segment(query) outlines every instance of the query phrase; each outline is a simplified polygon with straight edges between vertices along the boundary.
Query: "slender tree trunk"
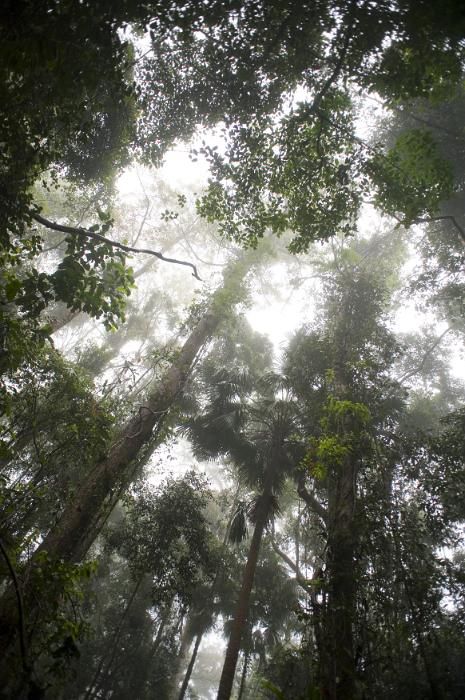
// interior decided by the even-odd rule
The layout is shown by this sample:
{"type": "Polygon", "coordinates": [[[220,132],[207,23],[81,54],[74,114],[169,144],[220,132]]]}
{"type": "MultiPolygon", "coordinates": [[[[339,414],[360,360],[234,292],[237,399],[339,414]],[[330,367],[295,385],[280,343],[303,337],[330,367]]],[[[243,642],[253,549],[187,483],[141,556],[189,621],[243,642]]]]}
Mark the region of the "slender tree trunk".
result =
{"type": "Polygon", "coordinates": [[[243,693],[244,693],[247,675],[250,652],[248,650],[244,655],[243,667],[242,670],[240,686],[237,700],[242,700],[243,693]]]}
{"type": "MultiPolygon", "coordinates": [[[[188,666],[184,675],[183,681],[178,695],[174,695],[172,696],[178,700],[183,700],[185,694],[187,690],[189,682],[195,663],[199,646],[203,637],[210,624],[209,620],[197,635],[195,644],[188,666]]],[[[204,615],[209,609],[215,593],[219,577],[223,566],[220,564],[216,571],[214,580],[213,580],[209,594],[210,601],[204,607],[203,611],[204,615]]],[[[235,494],[230,516],[225,531],[222,544],[225,546],[228,540],[229,532],[234,512],[236,508],[238,496],[240,489],[240,485],[235,494]]],[[[175,687],[177,689],[179,683],[179,679],[175,687]]]]}
{"type": "Polygon", "coordinates": [[[90,700],[90,699],[94,693],[94,688],[98,687],[98,682],[104,668],[105,664],[109,667],[112,663],[115,656],[123,627],[128,614],[136,596],[142,583],[143,577],[141,577],[137,582],[127,602],[116,629],[113,635],[112,643],[108,652],[103,655],[99,663],[85,695],[83,700],[90,700]]]}
{"type": "Polygon", "coordinates": [[[169,696],[174,700],[178,697],[180,684],[183,677],[187,659],[192,642],[195,636],[189,615],[188,614],[185,621],[184,628],[181,635],[181,640],[178,654],[172,666],[172,671],[169,696]]]}
{"type": "Polygon", "coordinates": [[[272,485],[272,472],[270,468],[268,479],[259,504],[256,521],[245,570],[233,621],[232,629],[227,648],[217,696],[217,700],[230,700],[242,637],[245,627],[256,568],[262,537],[268,518],[271,501],[272,485]]]}
{"type": "Polygon", "coordinates": [[[154,656],[157,652],[162,640],[164,631],[168,620],[170,615],[171,608],[169,608],[163,616],[162,616],[153,645],[150,653],[154,656]]]}
{"type": "Polygon", "coordinates": [[[184,697],[187,690],[192,673],[195,663],[197,655],[205,630],[198,633],[196,639],[189,663],[187,667],[181,687],[179,693],[178,700],[184,700],[184,697]]]}
{"type": "Polygon", "coordinates": [[[398,527],[392,514],[389,517],[394,543],[397,563],[397,567],[401,574],[400,579],[404,585],[404,589],[410,611],[414,635],[415,635],[429,685],[432,700],[441,700],[445,695],[440,682],[437,677],[434,671],[434,667],[431,662],[431,653],[427,650],[423,633],[423,627],[420,620],[421,610],[419,605],[415,603],[412,591],[411,579],[408,574],[402,554],[402,548],[399,540],[398,527]]]}

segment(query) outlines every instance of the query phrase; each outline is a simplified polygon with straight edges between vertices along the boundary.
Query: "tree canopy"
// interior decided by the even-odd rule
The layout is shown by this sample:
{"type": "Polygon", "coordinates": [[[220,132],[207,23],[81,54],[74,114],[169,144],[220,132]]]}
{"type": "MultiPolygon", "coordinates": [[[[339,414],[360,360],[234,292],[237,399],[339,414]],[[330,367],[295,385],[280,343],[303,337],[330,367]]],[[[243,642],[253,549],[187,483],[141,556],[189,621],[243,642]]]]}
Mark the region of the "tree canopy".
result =
{"type": "Polygon", "coordinates": [[[161,0],[156,2],[133,0],[4,0],[0,12],[0,696],[6,698],[133,698],[246,700],[260,698],[343,700],[424,698],[454,700],[464,697],[464,404],[463,363],[464,299],[465,9],[456,0],[309,0],[161,0]]]}

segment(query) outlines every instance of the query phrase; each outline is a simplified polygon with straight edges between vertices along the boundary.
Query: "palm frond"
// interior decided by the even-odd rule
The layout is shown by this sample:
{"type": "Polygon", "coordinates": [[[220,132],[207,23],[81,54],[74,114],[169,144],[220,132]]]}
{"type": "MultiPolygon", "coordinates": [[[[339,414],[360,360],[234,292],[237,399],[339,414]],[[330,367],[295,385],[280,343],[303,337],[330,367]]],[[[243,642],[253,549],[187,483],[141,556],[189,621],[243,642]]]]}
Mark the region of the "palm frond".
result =
{"type": "Polygon", "coordinates": [[[248,532],[247,522],[248,504],[244,501],[239,502],[231,521],[228,537],[231,542],[238,544],[242,542],[246,539],[248,532]]]}
{"type": "MultiPolygon", "coordinates": [[[[272,494],[271,496],[267,496],[269,499],[266,523],[267,526],[273,521],[276,516],[280,514],[280,510],[278,500],[276,495],[272,494]]],[[[247,513],[249,518],[252,523],[256,522],[259,509],[265,496],[262,494],[257,494],[250,502],[247,513]]]]}

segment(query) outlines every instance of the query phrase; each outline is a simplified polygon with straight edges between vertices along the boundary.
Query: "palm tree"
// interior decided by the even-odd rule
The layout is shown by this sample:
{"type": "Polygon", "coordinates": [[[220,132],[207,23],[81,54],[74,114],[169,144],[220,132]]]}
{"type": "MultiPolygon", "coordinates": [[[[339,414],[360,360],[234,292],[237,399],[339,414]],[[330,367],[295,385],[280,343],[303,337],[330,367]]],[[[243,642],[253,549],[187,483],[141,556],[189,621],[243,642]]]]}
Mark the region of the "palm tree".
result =
{"type": "Polygon", "coordinates": [[[249,371],[243,366],[217,368],[211,361],[203,367],[201,374],[208,404],[202,411],[187,422],[187,430],[197,457],[217,457],[221,455],[229,458],[242,482],[254,492],[250,502],[239,508],[231,528],[234,535],[243,535],[245,530],[245,514],[250,519],[254,527],[233,620],[218,692],[218,700],[226,700],[230,698],[242,637],[244,632],[260,547],[264,532],[278,510],[278,498],[287,476],[294,470],[301,454],[301,444],[294,439],[296,417],[298,413],[298,407],[285,378],[270,372],[259,375],[256,368],[249,371]]]}

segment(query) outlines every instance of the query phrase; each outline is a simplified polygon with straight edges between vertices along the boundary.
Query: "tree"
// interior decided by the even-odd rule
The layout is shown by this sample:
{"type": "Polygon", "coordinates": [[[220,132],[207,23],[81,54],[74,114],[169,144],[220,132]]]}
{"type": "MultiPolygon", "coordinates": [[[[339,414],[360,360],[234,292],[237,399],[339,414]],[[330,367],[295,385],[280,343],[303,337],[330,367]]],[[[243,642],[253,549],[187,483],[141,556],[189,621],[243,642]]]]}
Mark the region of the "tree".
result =
{"type": "Polygon", "coordinates": [[[26,546],[24,540],[31,539],[46,531],[72,493],[93,466],[104,454],[110,439],[114,421],[113,407],[110,401],[97,401],[93,384],[80,368],[64,360],[56,350],[42,348],[32,364],[23,366],[15,375],[15,383],[10,386],[12,405],[8,421],[3,423],[2,448],[2,492],[0,514],[3,533],[22,550],[26,546]]]}
{"type": "Polygon", "coordinates": [[[133,154],[152,163],[159,161],[173,141],[189,138],[198,126],[213,126],[223,121],[230,146],[226,162],[208,148],[214,167],[214,179],[204,213],[219,219],[229,233],[255,241],[267,225],[280,234],[288,227],[296,231],[295,250],[307,248],[309,240],[331,236],[335,228],[351,230],[354,222],[346,223],[357,210],[365,176],[370,176],[370,153],[357,139],[348,121],[352,109],[347,84],[352,79],[392,100],[443,95],[459,82],[463,68],[463,48],[460,37],[464,19],[452,1],[439,13],[433,5],[399,1],[388,7],[341,1],[302,3],[297,10],[293,1],[223,3],[213,0],[201,6],[193,2],[133,3],[84,2],[73,8],[65,3],[36,5],[25,0],[18,5],[9,3],[0,17],[3,49],[2,104],[9,106],[2,124],[2,140],[6,145],[3,167],[2,206],[7,227],[20,234],[36,212],[28,188],[44,169],[65,170],[70,176],[87,182],[123,165],[133,154]],[[147,29],[152,48],[140,56],[130,37],[147,29]],[[285,107],[289,96],[299,86],[311,96],[289,112],[285,107]],[[304,175],[297,187],[293,175],[297,169],[304,175]],[[85,56],[76,48],[86,45],[85,56]],[[47,82],[46,92],[37,87],[47,82]],[[312,206],[319,216],[311,218],[312,206]]]}
{"type": "Polygon", "coordinates": [[[202,377],[208,398],[208,408],[204,408],[201,415],[195,415],[188,422],[188,430],[195,454],[206,456],[228,455],[249,487],[254,487],[255,495],[247,507],[242,504],[231,526],[231,533],[243,535],[245,526],[241,521],[246,513],[252,520],[254,528],[230,634],[222,675],[217,698],[230,698],[235,671],[248,612],[252,588],[263,534],[277,507],[276,499],[287,475],[296,465],[295,446],[292,441],[294,407],[291,396],[287,394],[285,381],[276,375],[268,374],[254,381],[253,375],[238,368],[236,359],[236,366],[230,369],[226,366],[220,369],[210,362],[204,368],[202,377]]]}
{"type": "Polygon", "coordinates": [[[242,654],[243,662],[239,688],[238,697],[243,696],[247,693],[247,681],[250,674],[260,674],[268,659],[282,642],[282,637],[294,629],[295,618],[292,612],[297,608],[297,598],[295,584],[288,576],[284,568],[280,563],[276,554],[270,546],[269,539],[265,538],[262,544],[261,550],[254,579],[254,585],[248,612],[246,631],[242,639],[242,654]],[[254,659],[258,661],[253,665],[254,659]]]}
{"type": "MultiPolygon", "coordinates": [[[[206,508],[211,496],[205,481],[191,472],[178,479],[169,478],[156,488],[140,481],[126,498],[123,513],[110,524],[104,539],[107,550],[111,547],[125,564],[123,572],[129,573],[129,585],[120,583],[122,590],[127,589],[123,611],[116,620],[109,618],[110,628],[106,635],[100,630],[97,651],[87,644],[81,652],[89,656],[90,671],[73,686],[73,697],[85,692],[88,698],[105,689],[124,695],[134,684],[133,667],[138,665],[129,651],[133,646],[147,657],[146,666],[138,670],[138,683],[141,697],[155,692],[156,684],[152,685],[152,676],[156,677],[161,669],[154,669],[154,617],[159,624],[162,619],[175,618],[176,614],[183,616],[196,597],[198,588],[208,586],[217,567],[217,543],[207,519],[206,508]],[[144,633],[149,620],[152,633],[141,639],[137,624],[143,624],[144,633]],[[142,606],[144,621],[140,622],[133,612],[134,606],[142,606]]],[[[169,667],[164,669],[164,681],[157,691],[161,697],[168,697],[173,681],[176,658],[175,639],[177,634],[172,630],[169,667]]],[[[114,602],[103,597],[98,603],[111,614],[114,602]]],[[[101,586],[108,589],[113,585],[109,579],[102,579],[101,586]]],[[[111,571],[118,570],[117,561],[111,561],[111,571]]]]}
{"type": "Polygon", "coordinates": [[[295,336],[289,348],[285,369],[296,397],[303,404],[307,438],[307,452],[301,463],[299,493],[324,526],[324,564],[319,574],[315,575],[324,591],[322,602],[314,601],[315,624],[322,634],[316,634],[322,687],[329,697],[357,697],[354,629],[358,572],[356,563],[359,545],[358,522],[359,480],[372,451],[371,436],[383,426],[384,422],[393,420],[402,404],[402,393],[389,376],[390,365],[399,352],[395,339],[379,319],[386,302],[386,289],[382,280],[363,265],[357,253],[347,251],[338,259],[336,268],[325,283],[324,324],[312,329],[304,329],[295,336]]]}
{"type": "MultiPolygon", "coordinates": [[[[461,330],[463,235],[460,210],[463,170],[451,161],[461,149],[464,16],[457,3],[410,2],[368,3],[361,0],[318,0],[314,2],[231,0],[136,2],[129,0],[83,2],[19,0],[0,9],[0,210],[0,345],[2,454],[8,481],[1,486],[9,529],[1,541],[4,574],[12,583],[3,600],[6,634],[20,641],[23,670],[34,691],[24,629],[42,612],[55,635],[58,611],[44,584],[45,576],[73,591],[80,570],[58,559],[81,559],[132,478],[172,420],[188,376],[231,298],[225,290],[215,296],[214,309],[205,302],[180,334],[186,341],[177,356],[151,352],[152,387],[146,402],[137,369],[109,451],[111,415],[92,395],[93,388],[49,350],[53,313],[64,305],[71,314],[84,310],[114,329],[136,278],[125,259],[138,246],[125,240],[128,227],[113,223],[112,183],[116,174],[133,159],[157,166],[172,144],[218,125],[223,144],[217,149],[207,141],[198,149],[212,167],[208,191],[199,197],[198,210],[227,237],[252,248],[264,234],[283,235],[292,253],[307,251],[312,242],[355,233],[361,204],[366,199],[405,226],[430,222],[422,246],[428,261],[415,286],[440,307],[454,330],[461,330]],[[400,118],[391,133],[361,138],[359,90],[366,90],[400,118]],[[57,187],[69,195],[53,217],[39,194],[57,187]],[[63,420],[49,406],[62,389],[64,405],[72,407],[76,393],[76,421],[63,420]],[[74,452],[77,438],[85,445],[83,465],[74,452]],[[73,196],[91,205],[82,215],[73,196]],[[50,240],[50,232],[66,235],[66,242],[50,240]],[[15,494],[20,496],[18,512],[11,510],[15,494]],[[30,563],[27,557],[43,538],[30,563]]],[[[320,531],[313,544],[314,584],[300,575],[298,555],[293,569],[310,598],[322,686],[335,696],[338,677],[346,695],[355,696],[365,680],[378,696],[394,683],[396,663],[406,679],[418,673],[420,690],[437,696],[450,670],[444,658],[435,664],[445,641],[457,639],[457,617],[441,615],[441,590],[457,589],[461,566],[448,579],[434,549],[450,537],[452,525],[436,514],[423,524],[436,502],[456,511],[452,482],[439,489],[440,469],[421,468],[431,491],[406,477],[434,448],[412,428],[434,403],[417,391],[417,412],[404,413],[405,392],[396,384],[392,363],[400,349],[378,319],[386,294],[355,248],[338,258],[339,278],[329,264],[322,274],[332,280],[318,291],[328,296],[324,324],[302,331],[292,345],[286,370],[292,382],[288,435],[298,473],[299,491],[320,531]],[[388,652],[392,641],[397,651],[384,676],[375,654],[388,652]],[[376,594],[376,583],[398,596],[383,607],[376,594]],[[416,454],[409,452],[406,435],[420,443],[416,454]],[[383,509],[377,522],[376,499],[381,493],[383,509]],[[382,623],[364,609],[369,600],[382,623]],[[409,491],[407,500],[396,492],[399,483],[409,491]],[[379,556],[375,547],[385,545],[387,556],[379,556]]],[[[233,452],[256,468],[257,522],[254,558],[279,484],[273,450],[264,449],[266,429],[280,431],[267,411],[282,399],[260,383],[266,353],[257,341],[251,344],[253,382],[244,357],[232,391],[229,368],[212,375],[216,385],[197,407],[196,426],[208,452],[233,452]],[[262,443],[252,438],[251,409],[264,398],[262,443]],[[219,411],[221,432],[201,423],[208,405],[219,411]]],[[[448,381],[435,356],[440,337],[432,333],[427,355],[412,352],[401,382],[421,375],[442,391],[448,381]]],[[[121,385],[133,368],[124,366],[101,391],[114,399],[128,393],[121,385]]],[[[438,415],[461,394],[441,393],[428,416],[438,415]]],[[[95,374],[111,353],[80,353],[95,374]]],[[[54,641],[60,667],[74,648],[54,641]]],[[[451,470],[458,480],[460,459],[449,452],[451,470]]],[[[111,692],[120,692],[119,680],[105,677],[111,692]]],[[[146,251],[154,259],[167,259],[158,247],[146,251]]],[[[172,308],[174,298],[169,281],[163,287],[172,308]]],[[[195,263],[174,258],[195,272],[195,263]]],[[[168,209],[163,216],[170,221],[177,215],[168,209]]],[[[431,468],[444,461],[431,456],[431,468]]],[[[231,345],[228,360],[240,350],[231,345]]]]}
{"type": "Polygon", "coordinates": [[[417,244],[423,263],[412,280],[412,289],[418,294],[456,329],[461,331],[463,324],[463,313],[461,272],[464,254],[465,236],[463,212],[465,174],[463,168],[463,158],[464,144],[460,126],[464,111],[464,96],[462,87],[458,85],[455,91],[447,100],[431,104],[423,100],[409,101],[402,110],[395,112],[385,126],[385,138],[391,140],[396,137],[400,138],[414,128],[420,128],[436,141],[438,153],[449,162],[454,179],[453,192],[441,201],[438,210],[429,216],[418,217],[422,232],[417,244]]]}
{"type": "MultiPolygon", "coordinates": [[[[193,322],[193,328],[178,355],[153,388],[146,405],[142,406],[136,416],[130,419],[121,430],[107,456],[92,467],[79,488],[64,508],[58,523],[51,529],[35,552],[29,565],[33,569],[44,551],[52,560],[77,561],[81,560],[98,534],[108,514],[135,475],[134,462],[142,448],[148,443],[155,429],[157,436],[165,424],[170,410],[180,394],[190,373],[195,358],[223,318],[228,309],[243,298],[243,279],[252,260],[250,255],[248,260],[238,260],[226,273],[226,284],[215,293],[206,307],[198,309],[199,317],[193,322]]],[[[4,595],[1,631],[4,648],[9,645],[17,627],[18,610],[14,595],[4,595]]]]}

